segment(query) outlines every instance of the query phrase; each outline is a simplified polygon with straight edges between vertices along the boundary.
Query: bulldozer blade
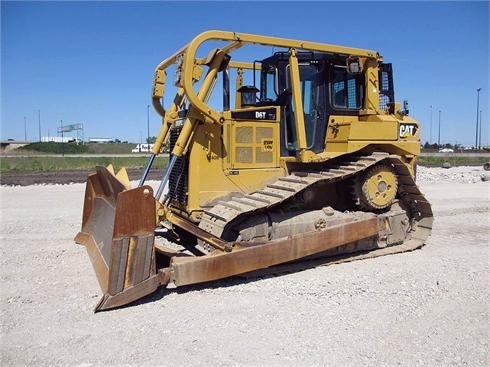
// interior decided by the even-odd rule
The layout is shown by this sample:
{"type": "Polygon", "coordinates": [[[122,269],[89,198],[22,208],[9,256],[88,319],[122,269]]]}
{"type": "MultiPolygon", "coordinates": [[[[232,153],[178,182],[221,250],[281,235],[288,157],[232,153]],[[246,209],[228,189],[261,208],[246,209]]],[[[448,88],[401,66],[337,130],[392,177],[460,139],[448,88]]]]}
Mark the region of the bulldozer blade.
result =
{"type": "Polygon", "coordinates": [[[237,249],[230,252],[223,252],[219,254],[199,257],[173,257],[171,263],[173,283],[177,286],[206,282],[246,273],[314,255],[358,240],[377,236],[380,228],[379,222],[375,215],[364,219],[344,223],[319,231],[307,232],[302,234],[290,236],[286,238],[260,244],[253,244],[243,247],[239,245],[237,249]]]}
{"type": "Polygon", "coordinates": [[[75,242],[85,246],[95,271],[99,284],[104,295],[95,308],[96,311],[117,307],[131,302],[155,291],[160,284],[161,275],[156,272],[154,241],[155,215],[155,203],[152,188],[148,186],[144,186],[132,189],[128,189],[126,184],[119,181],[112,172],[103,167],[97,167],[96,172],[88,177],[86,188],[81,231],[75,236],[75,242]]]}

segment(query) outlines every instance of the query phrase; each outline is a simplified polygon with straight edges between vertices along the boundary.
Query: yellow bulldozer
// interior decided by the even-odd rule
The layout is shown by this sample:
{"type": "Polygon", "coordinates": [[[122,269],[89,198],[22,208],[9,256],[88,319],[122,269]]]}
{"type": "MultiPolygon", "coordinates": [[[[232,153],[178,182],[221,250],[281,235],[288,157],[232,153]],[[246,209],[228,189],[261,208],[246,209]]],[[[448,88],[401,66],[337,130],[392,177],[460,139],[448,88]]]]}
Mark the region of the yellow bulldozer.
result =
{"type": "Polygon", "coordinates": [[[430,234],[433,220],[431,207],[415,183],[416,161],[420,151],[420,126],[408,113],[408,104],[395,102],[392,65],[374,51],[306,41],[224,31],[208,31],[198,35],[189,43],[156,66],[151,102],[163,121],[152,152],[136,187],[132,188],[124,168],[116,174],[111,167],[99,167],[87,178],[82,227],[74,241],[86,247],[104,295],[96,307],[96,311],[122,306],[169,284],[177,286],[206,282],[305,260],[347,261],[413,250],[422,246],[430,234]],[[160,182],[152,188],[147,178],[155,159],[166,159],[163,147],[170,147],[169,160],[160,182]],[[164,99],[165,90],[172,90],[173,99],[164,99]]]}

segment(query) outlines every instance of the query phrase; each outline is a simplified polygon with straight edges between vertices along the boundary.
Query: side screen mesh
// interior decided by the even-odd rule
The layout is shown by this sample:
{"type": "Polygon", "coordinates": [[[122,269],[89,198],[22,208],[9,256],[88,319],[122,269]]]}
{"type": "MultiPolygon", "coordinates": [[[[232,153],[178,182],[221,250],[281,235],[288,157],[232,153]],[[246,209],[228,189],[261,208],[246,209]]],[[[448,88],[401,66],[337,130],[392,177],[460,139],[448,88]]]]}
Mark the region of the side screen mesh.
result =
{"type": "MultiPolygon", "coordinates": [[[[187,205],[188,177],[188,168],[189,164],[187,155],[177,158],[176,162],[170,174],[169,181],[169,195],[170,199],[174,200],[183,205],[187,205]]],[[[170,132],[170,150],[172,150],[176,143],[182,127],[174,127],[170,132]]]]}
{"type": "Polygon", "coordinates": [[[394,93],[393,80],[392,63],[384,63],[380,64],[379,71],[379,106],[381,110],[387,111],[390,113],[394,113],[394,93]]]}

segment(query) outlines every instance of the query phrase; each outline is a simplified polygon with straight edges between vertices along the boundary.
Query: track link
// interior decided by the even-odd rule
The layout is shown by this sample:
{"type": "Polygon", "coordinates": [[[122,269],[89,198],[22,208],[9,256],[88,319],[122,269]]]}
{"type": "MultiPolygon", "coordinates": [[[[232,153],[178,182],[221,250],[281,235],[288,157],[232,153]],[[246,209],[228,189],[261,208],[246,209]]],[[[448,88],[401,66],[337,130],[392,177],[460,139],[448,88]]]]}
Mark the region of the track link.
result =
{"type": "Polygon", "coordinates": [[[341,262],[369,258],[413,250],[422,246],[432,230],[433,215],[430,204],[425,198],[418,188],[406,165],[401,161],[399,156],[386,153],[377,152],[369,155],[361,156],[331,165],[326,165],[323,170],[296,171],[285,177],[281,177],[261,190],[250,194],[232,197],[230,200],[218,202],[215,206],[204,212],[199,227],[216,236],[221,237],[227,226],[233,222],[242,218],[277,206],[316,183],[332,183],[347,179],[381,162],[392,166],[397,176],[399,184],[398,191],[398,198],[409,208],[411,220],[410,238],[401,244],[375,249],[368,252],[353,254],[346,258],[334,260],[334,262],[341,262]]]}

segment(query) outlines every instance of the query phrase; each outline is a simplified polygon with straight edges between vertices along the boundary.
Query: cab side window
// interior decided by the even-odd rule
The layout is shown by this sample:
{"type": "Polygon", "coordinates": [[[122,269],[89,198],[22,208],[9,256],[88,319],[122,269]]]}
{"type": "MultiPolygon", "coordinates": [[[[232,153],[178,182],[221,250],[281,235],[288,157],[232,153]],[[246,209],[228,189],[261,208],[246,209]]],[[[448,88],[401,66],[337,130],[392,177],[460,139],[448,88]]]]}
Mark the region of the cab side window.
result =
{"type": "Polygon", "coordinates": [[[347,73],[346,67],[340,67],[336,66],[332,68],[330,88],[330,103],[333,108],[337,110],[358,110],[362,108],[363,90],[362,86],[363,84],[363,75],[354,75],[347,73]]]}

